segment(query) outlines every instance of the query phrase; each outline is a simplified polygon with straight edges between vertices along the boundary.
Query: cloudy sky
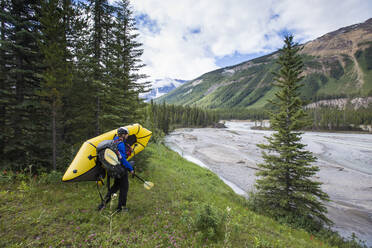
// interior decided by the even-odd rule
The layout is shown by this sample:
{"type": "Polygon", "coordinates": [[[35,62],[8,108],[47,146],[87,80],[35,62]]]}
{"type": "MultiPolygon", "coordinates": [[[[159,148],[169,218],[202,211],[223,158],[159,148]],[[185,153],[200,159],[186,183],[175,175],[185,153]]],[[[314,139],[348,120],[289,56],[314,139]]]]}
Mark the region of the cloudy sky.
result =
{"type": "Polygon", "coordinates": [[[342,27],[365,21],[372,16],[372,0],[367,0],[135,0],[131,1],[140,35],[139,40],[143,45],[144,53],[142,59],[147,66],[142,71],[150,76],[150,80],[168,77],[178,79],[191,80],[211,70],[239,63],[275,51],[282,46],[283,35],[289,33],[293,34],[297,42],[302,43],[311,40],[342,27]]]}

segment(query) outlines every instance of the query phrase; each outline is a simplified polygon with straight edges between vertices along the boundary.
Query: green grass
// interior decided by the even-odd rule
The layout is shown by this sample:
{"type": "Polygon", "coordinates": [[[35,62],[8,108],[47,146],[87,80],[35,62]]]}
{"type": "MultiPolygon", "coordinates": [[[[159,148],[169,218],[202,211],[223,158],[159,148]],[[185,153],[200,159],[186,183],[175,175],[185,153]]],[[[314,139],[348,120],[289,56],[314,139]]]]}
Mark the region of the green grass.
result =
{"type": "Polygon", "coordinates": [[[35,181],[20,177],[18,183],[0,183],[0,247],[165,247],[331,247],[326,240],[319,240],[303,230],[294,229],[263,216],[258,215],[248,209],[246,200],[242,197],[238,196],[213,173],[185,160],[177,154],[160,145],[151,144],[143,152],[150,155],[147,170],[139,175],[156,184],[151,191],[144,190],[142,182],[131,178],[128,199],[129,213],[111,215],[117,204],[116,198],[112,204],[112,210],[106,209],[100,213],[95,210],[100,201],[94,182],[40,184],[35,181]],[[220,237],[207,239],[205,233],[196,225],[201,207],[207,205],[225,217],[220,220],[222,233],[220,237]]]}
{"type": "Polygon", "coordinates": [[[355,55],[362,70],[364,75],[363,95],[368,95],[372,93],[372,42],[370,42],[368,47],[366,49],[362,50],[358,50],[355,55]]]}
{"type": "Polygon", "coordinates": [[[271,99],[273,99],[275,96],[275,92],[276,94],[277,89],[276,87],[272,87],[265,95],[252,105],[247,108],[248,109],[253,109],[258,108],[256,109],[263,108],[268,104],[268,100],[271,99]]]}

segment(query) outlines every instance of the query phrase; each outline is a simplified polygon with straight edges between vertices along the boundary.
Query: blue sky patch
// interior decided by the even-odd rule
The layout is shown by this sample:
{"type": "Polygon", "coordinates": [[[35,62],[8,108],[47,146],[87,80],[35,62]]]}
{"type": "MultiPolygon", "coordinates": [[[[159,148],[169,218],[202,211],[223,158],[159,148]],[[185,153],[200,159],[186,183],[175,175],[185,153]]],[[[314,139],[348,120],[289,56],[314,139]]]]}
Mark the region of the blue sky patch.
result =
{"type": "Polygon", "coordinates": [[[278,14],[274,14],[270,16],[270,20],[274,20],[279,18],[281,16],[278,14]]]}
{"type": "Polygon", "coordinates": [[[262,53],[264,52],[258,53],[244,54],[238,53],[240,52],[236,52],[233,54],[224,56],[220,58],[216,58],[216,65],[220,67],[225,67],[238,64],[246,61],[251,60],[258,57],[268,54],[269,53],[262,53]]]}
{"type": "Polygon", "coordinates": [[[193,34],[197,34],[201,33],[201,29],[198,27],[199,28],[194,28],[190,29],[190,33],[193,34]]]}
{"type": "Polygon", "coordinates": [[[140,14],[135,16],[136,23],[139,28],[145,28],[149,30],[151,32],[155,34],[160,33],[160,29],[161,30],[157,23],[157,21],[150,18],[150,16],[144,13],[142,13],[140,14]]]}

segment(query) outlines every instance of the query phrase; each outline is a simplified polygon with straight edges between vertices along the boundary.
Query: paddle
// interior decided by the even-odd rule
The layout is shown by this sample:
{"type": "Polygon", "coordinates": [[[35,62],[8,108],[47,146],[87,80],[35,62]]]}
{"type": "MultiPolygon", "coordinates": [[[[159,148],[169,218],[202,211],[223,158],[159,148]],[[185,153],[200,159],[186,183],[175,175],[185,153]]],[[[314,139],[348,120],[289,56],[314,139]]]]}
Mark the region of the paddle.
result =
{"type": "Polygon", "coordinates": [[[144,182],[144,188],[148,190],[150,190],[154,185],[154,183],[147,181],[146,181],[140,177],[136,174],[134,174],[134,176],[143,182],[144,182]]]}
{"type": "MultiPolygon", "coordinates": [[[[106,149],[105,152],[104,156],[106,161],[115,166],[120,166],[120,163],[118,159],[116,154],[110,149],[106,149]]],[[[137,175],[135,174],[133,175],[136,177],[143,182],[144,182],[144,188],[148,190],[150,190],[154,185],[154,183],[147,181],[146,181],[137,175]]]]}

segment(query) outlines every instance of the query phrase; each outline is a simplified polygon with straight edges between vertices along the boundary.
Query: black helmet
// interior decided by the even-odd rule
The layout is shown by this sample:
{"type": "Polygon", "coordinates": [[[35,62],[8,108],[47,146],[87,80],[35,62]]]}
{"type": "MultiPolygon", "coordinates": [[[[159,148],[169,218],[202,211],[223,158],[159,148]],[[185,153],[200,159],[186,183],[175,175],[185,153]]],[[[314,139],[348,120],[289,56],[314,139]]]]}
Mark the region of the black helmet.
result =
{"type": "Polygon", "coordinates": [[[118,135],[128,134],[129,133],[127,128],[125,127],[122,127],[118,128],[118,132],[117,130],[118,135]]]}

